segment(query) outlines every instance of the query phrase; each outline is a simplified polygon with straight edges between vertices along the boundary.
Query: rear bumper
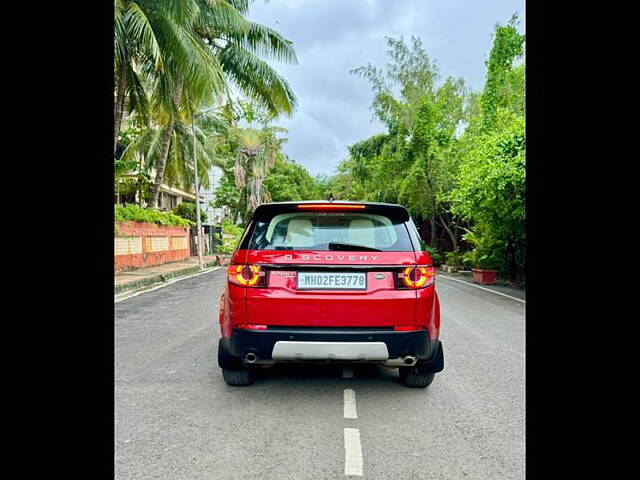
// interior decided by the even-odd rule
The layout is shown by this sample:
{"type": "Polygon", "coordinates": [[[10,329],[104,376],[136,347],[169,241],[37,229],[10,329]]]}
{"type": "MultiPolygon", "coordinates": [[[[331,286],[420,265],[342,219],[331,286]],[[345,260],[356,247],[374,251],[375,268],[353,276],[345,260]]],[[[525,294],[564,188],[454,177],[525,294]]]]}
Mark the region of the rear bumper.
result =
{"type": "Polygon", "coordinates": [[[242,357],[251,352],[257,355],[259,361],[322,360],[351,361],[381,361],[398,358],[408,355],[415,355],[419,361],[431,361],[438,348],[439,340],[430,340],[427,330],[408,331],[317,328],[285,328],[281,327],[277,329],[256,330],[235,329],[230,338],[223,339],[230,354],[236,357],[242,357]]]}

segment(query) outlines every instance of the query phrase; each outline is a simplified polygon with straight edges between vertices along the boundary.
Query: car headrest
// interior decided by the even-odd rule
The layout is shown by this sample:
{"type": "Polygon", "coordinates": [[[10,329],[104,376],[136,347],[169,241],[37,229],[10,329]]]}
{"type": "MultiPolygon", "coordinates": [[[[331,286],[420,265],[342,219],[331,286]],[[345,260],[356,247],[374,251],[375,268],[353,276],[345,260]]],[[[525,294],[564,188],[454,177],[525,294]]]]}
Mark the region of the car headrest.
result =
{"type": "Polygon", "coordinates": [[[350,222],[348,233],[348,243],[376,248],[375,233],[373,221],[369,219],[355,219],[350,222]]]}
{"type": "Polygon", "coordinates": [[[312,223],[310,219],[294,218],[289,221],[288,225],[286,241],[287,245],[298,247],[305,247],[314,245],[316,243],[312,235],[312,223]]]}

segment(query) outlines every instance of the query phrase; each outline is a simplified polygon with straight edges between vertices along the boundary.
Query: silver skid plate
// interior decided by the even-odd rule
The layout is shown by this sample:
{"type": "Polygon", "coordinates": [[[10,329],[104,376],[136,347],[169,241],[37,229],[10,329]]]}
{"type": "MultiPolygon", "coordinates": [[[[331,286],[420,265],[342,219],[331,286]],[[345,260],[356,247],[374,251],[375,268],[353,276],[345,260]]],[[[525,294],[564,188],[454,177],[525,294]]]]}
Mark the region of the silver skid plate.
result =
{"type": "Polygon", "coordinates": [[[390,357],[385,342],[308,342],[286,341],[279,341],[275,343],[272,354],[273,360],[386,360],[390,357]]]}

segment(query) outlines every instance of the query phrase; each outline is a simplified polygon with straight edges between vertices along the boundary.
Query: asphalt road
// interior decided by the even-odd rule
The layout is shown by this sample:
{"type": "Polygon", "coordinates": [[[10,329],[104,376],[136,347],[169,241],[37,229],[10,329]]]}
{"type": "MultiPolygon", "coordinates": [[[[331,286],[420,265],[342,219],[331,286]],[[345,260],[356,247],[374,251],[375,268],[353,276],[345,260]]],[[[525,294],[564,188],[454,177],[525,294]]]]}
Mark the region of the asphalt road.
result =
{"type": "Polygon", "coordinates": [[[441,277],[436,279],[442,310],[441,335],[445,356],[445,368],[427,389],[409,389],[398,383],[398,370],[372,366],[355,367],[353,378],[344,378],[342,366],[278,366],[262,371],[251,387],[229,387],[224,383],[216,359],[219,330],[217,322],[218,299],[226,277],[222,268],[116,303],[115,456],[117,480],[178,479],[335,479],[355,477],[345,476],[345,429],[358,429],[360,441],[355,457],[350,443],[349,463],[362,457],[362,479],[524,479],[524,347],[525,303],[441,277]],[[355,411],[345,416],[344,389],[355,391],[355,411]]]}

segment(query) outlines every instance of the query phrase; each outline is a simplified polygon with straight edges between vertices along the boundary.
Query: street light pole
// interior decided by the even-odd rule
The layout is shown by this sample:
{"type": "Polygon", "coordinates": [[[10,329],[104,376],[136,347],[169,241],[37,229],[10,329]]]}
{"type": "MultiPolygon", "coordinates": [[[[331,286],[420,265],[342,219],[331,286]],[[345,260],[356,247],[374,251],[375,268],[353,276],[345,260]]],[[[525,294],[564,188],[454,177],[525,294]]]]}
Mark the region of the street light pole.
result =
{"type": "Polygon", "coordinates": [[[200,246],[202,240],[201,235],[201,223],[200,212],[199,193],[198,168],[196,150],[196,146],[195,127],[194,116],[192,112],[192,126],[193,148],[193,156],[195,177],[194,181],[196,200],[196,212],[197,234],[197,249],[199,264],[201,271],[204,268],[202,254],[200,246]]]}

